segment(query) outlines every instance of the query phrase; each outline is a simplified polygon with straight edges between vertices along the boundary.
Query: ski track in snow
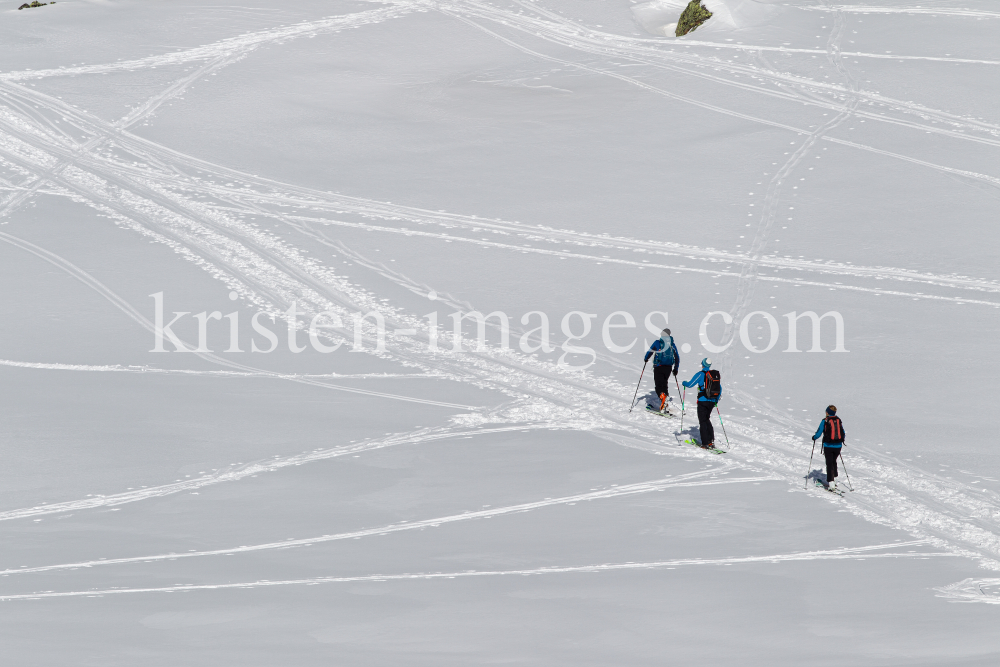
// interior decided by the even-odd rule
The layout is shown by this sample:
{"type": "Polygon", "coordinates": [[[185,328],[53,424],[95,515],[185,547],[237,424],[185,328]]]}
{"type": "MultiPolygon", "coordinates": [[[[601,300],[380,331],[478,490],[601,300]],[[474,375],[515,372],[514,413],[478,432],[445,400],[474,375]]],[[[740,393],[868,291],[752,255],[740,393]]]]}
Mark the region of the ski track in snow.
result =
{"type": "Polygon", "coordinates": [[[468,428],[442,427],[421,429],[413,432],[396,434],[385,437],[332,448],[321,449],[290,456],[277,456],[245,464],[235,464],[206,475],[168,484],[141,488],[122,493],[107,495],[97,495],[81,499],[4,511],[0,511],[0,521],[4,521],[76,511],[118,506],[140,501],[196,490],[221,483],[237,481],[263,473],[274,472],[292,466],[300,465],[407,444],[415,444],[480,435],[518,431],[564,429],[587,426],[586,422],[575,423],[554,421],[538,423],[519,423],[507,426],[468,428]]]}
{"type": "MultiPolygon", "coordinates": [[[[615,498],[675,488],[718,485],[781,480],[777,477],[744,477],[704,480],[699,478],[732,472],[732,467],[723,461],[721,467],[658,480],[611,487],[596,491],[509,506],[440,517],[418,521],[407,522],[343,533],[224,549],[164,554],[124,558],[106,559],[37,567],[0,570],[0,576],[133,563],[151,562],[220,555],[229,555],[313,545],[328,542],[382,535],[481,519],[488,519],[509,514],[527,512],[542,508],[588,501],[615,498]]],[[[927,541],[918,541],[907,544],[925,544],[927,541]]],[[[458,434],[449,437],[462,437],[458,434]]]]}
{"type": "MultiPolygon", "coordinates": [[[[377,225],[313,216],[288,214],[257,207],[254,212],[261,217],[279,220],[306,234],[309,225],[352,228],[357,230],[464,243],[482,247],[562,258],[629,266],[644,269],[658,269],[738,278],[739,273],[725,269],[692,267],[684,264],[667,264],[585,253],[586,248],[676,257],[713,263],[743,263],[749,258],[744,254],[665,243],[550,229],[470,216],[447,215],[398,206],[379,207],[376,201],[368,207],[356,206],[349,212],[365,217],[394,221],[403,220],[422,225],[431,224],[453,230],[449,232],[435,232],[400,226],[377,225]],[[573,251],[533,246],[459,235],[455,228],[473,233],[489,230],[494,234],[515,235],[524,241],[541,242],[552,245],[566,244],[577,246],[573,251]]],[[[759,258],[759,266],[777,269],[923,284],[931,286],[995,293],[1000,292],[1000,282],[956,276],[938,275],[887,267],[868,267],[772,256],[759,258]]],[[[1000,302],[985,300],[887,289],[775,276],[760,276],[759,280],[885,295],[983,305],[997,307],[1000,302]]],[[[251,203],[264,197],[234,192],[226,197],[251,203]]],[[[242,209],[229,206],[213,206],[214,210],[237,215],[242,209]]],[[[306,206],[305,201],[289,201],[287,205],[306,206]]],[[[314,202],[308,205],[315,211],[325,207],[314,202]]],[[[321,229],[315,238],[322,242],[326,235],[321,229]]],[[[406,288],[415,293],[421,293],[411,285],[406,288]]],[[[218,188],[211,193],[219,197],[218,188]]]]}
{"type": "Polygon", "coordinates": [[[418,8],[420,3],[381,3],[390,5],[383,8],[304,22],[257,32],[247,33],[207,45],[175,52],[113,63],[0,73],[0,81],[22,81],[53,77],[129,72],[143,69],[185,64],[194,61],[209,60],[242,52],[267,44],[359,27],[380,22],[405,15],[418,8]]]}
{"type": "Polygon", "coordinates": [[[167,374],[226,377],[258,377],[284,379],[309,378],[314,379],[380,379],[425,378],[454,379],[449,376],[435,373],[377,373],[343,374],[336,373],[320,374],[290,374],[263,372],[216,371],[178,369],[168,369],[149,366],[97,365],[30,362],[24,362],[0,359],[0,366],[31,369],[94,372],[112,372],[146,374],[167,374]]]}
{"type": "Polygon", "coordinates": [[[918,542],[892,543],[853,548],[768,555],[705,559],[682,559],[646,562],[611,563],[577,566],[553,566],[519,570],[442,572],[330,577],[275,581],[261,580],[250,582],[214,584],[193,584],[151,588],[116,588],[61,592],[48,591],[36,593],[13,595],[0,595],[0,601],[26,600],[74,597],[97,597],[116,594],[165,593],[210,590],[333,583],[403,581],[506,576],[520,576],[658,569],[691,566],[797,562],[828,560],[907,559],[924,559],[955,556],[951,553],[914,551],[902,552],[883,551],[903,546],[922,544],[918,542]]]}
{"type": "Polygon", "coordinates": [[[981,579],[968,578],[962,581],[935,589],[938,593],[938,597],[945,598],[952,602],[973,603],[1000,604],[1000,579],[995,578],[981,579]]]}
{"type": "Polygon", "coordinates": [[[801,10],[811,11],[856,13],[865,14],[921,14],[981,18],[1000,18],[1000,13],[962,8],[929,7],[919,6],[906,6],[888,7],[857,5],[805,6],[795,5],[789,5],[801,10]]]}
{"type": "MultiPolygon", "coordinates": [[[[25,183],[8,183],[13,195],[0,204],[0,218],[36,196],[56,192],[85,203],[125,228],[169,246],[225,283],[250,302],[278,313],[294,301],[309,315],[326,309],[342,313],[380,309],[399,328],[419,327],[423,321],[401,309],[384,306],[373,293],[353,284],[281,240],[239,220],[239,213],[278,218],[315,240],[333,244],[311,226],[353,225],[364,229],[491,245],[500,249],[739,277],[736,314],[749,308],[755,281],[772,280],[894,295],[996,305],[989,301],[761,276],[759,267],[928,284],[940,288],[997,293],[1000,282],[960,276],[940,276],[887,267],[857,267],[764,255],[783,181],[817,141],[828,141],[998,186],[1000,179],[825,136],[851,114],[985,146],[998,146],[999,126],[860,91],[843,66],[841,57],[878,57],[882,55],[839,52],[840,11],[861,11],[842,7],[812,8],[839,12],[826,53],[847,81],[841,86],[677,50],[661,40],[640,40],[588,30],[540,7],[529,7],[543,18],[533,18],[474,1],[443,4],[399,3],[386,8],[249,34],[196,49],[107,65],[0,74],[0,152],[6,165],[29,177],[25,183]],[[790,131],[799,137],[796,150],[772,181],[751,252],[744,254],[576,232],[418,209],[287,185],[213,165],[131,135],[125,130],[202,76],[241,59],[262,44],[376,23],[431,6],[533,56],[603,76],[609,76],[659,95],[790,131]],[[782,99],[836,110],[840,115],[817,129],[795,128],[672,93],[614,71],[536,52],[473,21],[483,19],[563,48],[604,59],[611,68],[619,58],[782,99]],[[29,79],[177,65],[196,60],[209,61],[115,123],[107,123],[58,100],[16,84],[29,79]],[[323,218],[324,212],[519,237],[522,245],[323,218]],[[740,264],[739,272],[598,257],[579,248],[674,256],[692,260],[740,264]],[[860,108],[863,103],[949,125],[951,130],[860,108]],[[524,241],[574,245],[577,253],[526,247],[524,241]],[[746,77],[779,85],[775,90],[735,79],[746,77]],[[192,194],[214,195],[217,204],[194,201],[192,194]],[[287,215],[288,207],[312,215],[287,215]],[[828,95],[828,103],[804,95],[828,95]]],[[[622,445],[689,458],[709,458],[711,454],[659,445],[665,430],[645,415],[625,415],[622,402],[632,389],[582,372],[559,371],[550,364],[493,349],[433,355],[416,348],[388,354],[428,374],[493,389],[513,399],[513,404],[493,411],[430,401],[424,403],[475,411],[453,418],[453,425],[227,469],[196,479],[125,493],[0,512],[0,520],[119,505],[381,447],[532,428],[585,429],[622,445]],[[573,406],[583,399],[594,408],[585,420],[574,414],[573,406]]],[[[844,499],[828,498],[867,520],[907,530],[927,543],[947,550],[946,554],[879,554],[884,557],[970,556],[993,568],[1000,553],[1000,497],[929,474],[890,457],[862,450],[851,457],[856,491],[844,499]]],[[[729,455],[734,465],[798,485],[805,460],[800,443],[803,428],[755,397],[735,391],[735,400],[752,407],[761,417],[730,419],[736,450],[729,455]]],[[[578,572],[687,565],[858,557],[856,550],[735,559],[670,561],[495,572],[377,576],[6,596],[2,600],[304,583],[578,572]]],[[[44,249],[5,233],[0,238],[72,274],[148,330],[151,324],[115,294],[75,266],[44,249]]],[[[202,354],[203,359],[235,369],[215,372],[292,379],[327,388],[337,388],[310,377],[268,373],[202,354]]],[[[3,362],[37,369],[117,370],[121,367],[89,367],[3,362]]],[[[723,47],[753,52],[764,47],[692,42],[684,45],[723,47]]],[[[990,61],[941,59],[954,62],[994,64],[990,61]]],[[[954,591],[968,591],[968,580],[954,591]]]]}

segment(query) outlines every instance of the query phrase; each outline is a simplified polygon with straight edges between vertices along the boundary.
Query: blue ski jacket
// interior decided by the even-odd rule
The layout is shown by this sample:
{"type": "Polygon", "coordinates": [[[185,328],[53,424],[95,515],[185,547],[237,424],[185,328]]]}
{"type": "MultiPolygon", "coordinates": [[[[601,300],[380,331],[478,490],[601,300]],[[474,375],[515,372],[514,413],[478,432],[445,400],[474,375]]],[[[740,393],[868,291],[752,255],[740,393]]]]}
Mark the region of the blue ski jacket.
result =
{"type": "Polygon", "coordinates": [[[654,367],[661,366],[679,366],[679,353],[672,337],[670,337],[669,347],[662,338],[659,338],[652,343],[643,360],[648,362],[651,356],[655,354],[653,362],[654,367]]]}
{"type": "MultiPolygon", "coordinates": [[[[820,423],[818,429],[813,437],[813,441],[820,438],[825,438],[826,419],[824,418],[820,423]]],[[[823,443],[824,447],[839,449],[843,446],[843,441],[837,442],[830,442],[824,441],[823,443]]],[[[841,421],[841,429],[846,439],[846,431],[841,421]]]]}
{"type": "MultiPolygon", "coordinates": [[[[705,375],[704,371],[699,371],[694,375],[690,381],[686,381],[682,383],[684,387],[689,388],[696,386],[698,386],[700,393],[704,394],[705,386],[705,375]]],[[[718,399],[714,401],[702,395],[698,397],[698,402],[705,402],[716,403],[721,400],[722,392],[721,386],[718,399]]]]}

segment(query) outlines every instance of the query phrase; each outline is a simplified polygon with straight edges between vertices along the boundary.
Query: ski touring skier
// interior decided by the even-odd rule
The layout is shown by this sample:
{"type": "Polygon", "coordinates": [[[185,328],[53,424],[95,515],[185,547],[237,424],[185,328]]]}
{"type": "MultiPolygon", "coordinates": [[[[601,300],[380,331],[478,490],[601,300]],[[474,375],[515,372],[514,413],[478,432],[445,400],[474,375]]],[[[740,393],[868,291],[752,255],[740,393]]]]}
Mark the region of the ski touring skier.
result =
{"type": "Polygon", "coordinates": [[[653,364],[655,391],[656,395],[660,400],[659,410],[664,413],[669,397],[669,381],[671,373],[676,377],[679,366],[679,352],[668,328],[664,328],[659,338],[652,343],[644,358],[644,362],[648,362],[652,356],[653,364]]]}
{"type": "Polygon", "coordinates": [[[823,450],[826,462],[827,476],[825,487],[833,490],[837,489],[835,480],[838,475],[837,459],[841,454],[842,447],[844,446],[845,434],[843,423],[840,418],[836,416],[837,410],[836,406],[830,404],[826,410],[826,417],[821,421],[817,430],[812,438],[814,442],[822,436],[823,450]]]}
{"type": "Polygon", "coordinates": [[[711,415],[722,395],[721,378],[719,371],[711,369],[711,361],[708,357],[701,361],[702,370],[698,372],[688,381],[682,383],[684,387],[689,388],[696,386],[699,388],[697,410],[700,430],[701,446],[705,448],[714,449],[714,428],[711,421],[711,415]]]}

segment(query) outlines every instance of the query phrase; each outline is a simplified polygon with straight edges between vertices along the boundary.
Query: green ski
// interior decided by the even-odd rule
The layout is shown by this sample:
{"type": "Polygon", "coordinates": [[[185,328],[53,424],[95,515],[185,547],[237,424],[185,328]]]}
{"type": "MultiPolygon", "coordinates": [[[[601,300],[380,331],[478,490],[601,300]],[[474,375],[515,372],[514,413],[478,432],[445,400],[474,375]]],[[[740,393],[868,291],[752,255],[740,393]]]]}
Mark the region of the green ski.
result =
{"type": "Polygon", "coordinates": [[[715,447],[705,447],[700,444],[692,439],[690,439],[683,441],[687,444],[691,444],[701,449],[717,454],[723,454],[727,451],[719,449],[715,447]]]}

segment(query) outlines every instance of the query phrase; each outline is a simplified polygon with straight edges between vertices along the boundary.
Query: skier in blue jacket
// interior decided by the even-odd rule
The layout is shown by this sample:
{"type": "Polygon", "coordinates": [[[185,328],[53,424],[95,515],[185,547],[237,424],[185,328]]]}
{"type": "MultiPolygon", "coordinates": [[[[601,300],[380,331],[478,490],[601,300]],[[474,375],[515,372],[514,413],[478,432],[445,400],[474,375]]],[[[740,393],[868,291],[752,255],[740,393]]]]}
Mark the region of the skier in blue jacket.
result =
{"type": "Polygon", "coordinates": [[[711,421],[711,415],[722,395],[721,383],[712,388],[714,397],[706,396],[706,375],[711,369],[711,361],[708,357],[701,361],[702,370],[696,373],[690,381],[683,382],[683,386],[687,388],[698,386],[699,390],[697,408],[700,430],[701,446],[707,448],[714,448],[714,428],[711,421]]]}
{"type": "Polygon", "coordinates": [[[835,479],[838,475],[837,459],[841,454],[845,438],[845,430],[841,419],[836,416],[837,408],[833,405],[829,405],[826,410],[826,417],[820,422],[819,427],[812,438],[814,442],[822,436],[823,450],[826,462],[827,474],[826,487],[836,489],[835,479]]]}
{"type": "Polygon", "coordinates": [[[669,330],[666,328],[661,331],[661,337],[654,341],[645,355],[644,359],[647,363],[652,355],[653,363],[655,390],[656,394],[661,400],[660,408],[661,412],[665,410],[669,395],[669,380],[671,373],[676,376],[678,372],[679,362],[679,353],[669,330]]]}

